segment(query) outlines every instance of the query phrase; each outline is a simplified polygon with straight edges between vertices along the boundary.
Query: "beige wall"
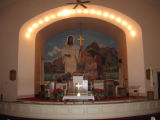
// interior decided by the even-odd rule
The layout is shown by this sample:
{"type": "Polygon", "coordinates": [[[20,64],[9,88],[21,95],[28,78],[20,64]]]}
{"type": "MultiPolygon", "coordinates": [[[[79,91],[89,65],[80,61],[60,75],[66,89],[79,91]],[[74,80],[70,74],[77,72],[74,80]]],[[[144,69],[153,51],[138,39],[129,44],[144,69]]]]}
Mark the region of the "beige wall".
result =
{"type": "MultiPolygon", "coordinates": [[[[0,93],[3,93],[6,100],[13,100],[16,98],[17,92],[16,87],[17,89],[16,82],[17,81],[9,81],[9,70],[13,69],[17,70],[18,62],[18,38],[20,28],[26,21],[39,14],[50,9],[52,9],[56,7],[62,6],[66,3],[73,0],[20,0],[4,8],[0,8],[0,27],[1,25],[0,34],[0,93]]],[[[159,24],[160,18],[159,14],[160,10],[160,4],[156,4],[150,0],[96,0],[92,0],[92,4],[95,4],[108,7],[116,10],[123,13],[132,18],[140,25],[142,29],[144,49],[144,56],[145,68],[149,67],[151,64],[152,68],[160,68],[160,56],[159,51],[160,39],[159,41],[160,22],[159,24]]]]}

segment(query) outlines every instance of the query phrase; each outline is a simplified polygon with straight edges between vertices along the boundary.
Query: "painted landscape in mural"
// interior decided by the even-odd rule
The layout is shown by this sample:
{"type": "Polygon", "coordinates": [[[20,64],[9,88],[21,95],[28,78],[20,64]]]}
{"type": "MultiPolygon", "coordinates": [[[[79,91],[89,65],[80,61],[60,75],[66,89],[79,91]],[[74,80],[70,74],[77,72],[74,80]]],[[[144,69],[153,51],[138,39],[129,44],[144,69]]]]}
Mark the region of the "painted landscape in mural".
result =
{"type": "MultiPolygon", "coordinates": [[[[118,69],[119,71],[118,62],[118,51],[117,44],[116,40],[115,40],[104,34],[97,32],[89,30],[83,30],[83,35],[81,32],[81,35],[84,39],[81,44],[80,46],[80,42],[81,41],[77,40],[80,36],[80,30],[75,30],[71,31],[68,31],[55,36],[50,40],[48,40],[45,46],[45,58],[44,65],[45,77],[45,81],[64,80],[68,79],[69,78],[73,75],[82,75],[88,80],[97,80],[110,79],[117,80],[118,78],[118,69]],[[67,37],[71,35],[74,36],[74,46],[73,50],[70,51],[73,52],[77,51],[76,56],[76,66],[74,71],[70,72],[70,73],[65,71],[67,71],[65,67],[67,67],[65,64],[63,54],[64,48],[66,47],[67,41],[67,37]]],[[[73,64],[75,60],[69,59],[70,63],[73,64]]],[[[65,51],[67,51],[66,48],[65,51]]]]}

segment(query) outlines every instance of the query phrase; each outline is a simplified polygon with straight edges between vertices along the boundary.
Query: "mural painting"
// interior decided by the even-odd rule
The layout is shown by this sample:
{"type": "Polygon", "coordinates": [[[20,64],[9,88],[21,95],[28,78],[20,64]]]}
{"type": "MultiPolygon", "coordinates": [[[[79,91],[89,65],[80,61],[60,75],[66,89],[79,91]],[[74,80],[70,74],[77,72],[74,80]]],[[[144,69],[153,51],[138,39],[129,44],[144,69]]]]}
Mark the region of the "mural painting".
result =
{"type": "Polygon", "coordinates": [[[44,67],[45,81],[52,81],[57,80],[61,81],[69,79],[71,76],[76,75],[82,75],[88,80],[103,80],[107,79],[118,80],[119,69],[118,62],[118,47],[116,40],[113,39],[106,35],[105,34],[90,30],[86,30],[84,29],[82,34],[82,30],[76,29],[78,30],[67,31],[63,33],[59,34],[55,36],[51,39],[46,42],[45,47],[45,54],[44,67]]]}

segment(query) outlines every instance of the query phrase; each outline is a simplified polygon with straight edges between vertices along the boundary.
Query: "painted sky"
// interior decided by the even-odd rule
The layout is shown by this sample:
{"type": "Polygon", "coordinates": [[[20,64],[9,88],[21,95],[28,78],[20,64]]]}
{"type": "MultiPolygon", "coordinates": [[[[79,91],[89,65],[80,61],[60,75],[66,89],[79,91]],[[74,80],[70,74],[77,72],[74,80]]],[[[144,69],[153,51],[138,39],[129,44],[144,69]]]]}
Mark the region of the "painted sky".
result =
{"type": "Polygon", "coordinates": [[[58,57],[61,55],[61,50],[65,44],[68,36],[71,35],[72,35],[76,38],[75,39],[74,43],[78,46],[80,46],[80,44],[78,40],[77,40],[81,34],[82,36],[85,40],[83,40],[83,46],[85,47],[89,45],[94,42],[97,42],[100,47],[105,47],[107,46],[115,48],[117,51],[118,49],[116,40],[114,40],[114,39],[110,37],[105,34],[91,30],[83,29],[84,30],[77,29],[75,30],[68,31],[55,35],[57,36],[54,36],[49,40],[46,42],[45,47],[45,61],[53,61],[58,57]]]}

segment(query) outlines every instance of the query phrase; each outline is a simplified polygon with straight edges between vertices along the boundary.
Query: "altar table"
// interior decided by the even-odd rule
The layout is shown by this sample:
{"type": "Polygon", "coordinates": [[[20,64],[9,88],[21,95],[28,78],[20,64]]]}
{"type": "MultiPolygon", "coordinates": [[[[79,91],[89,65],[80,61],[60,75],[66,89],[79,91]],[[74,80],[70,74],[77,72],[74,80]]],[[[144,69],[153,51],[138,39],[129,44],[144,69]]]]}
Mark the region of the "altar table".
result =
{"type": "Polygon", "coordinates": [[[95,100],[94,96],[63,96],[63,101],[68,100],[93,100],[94,101],[95,100]]]}

